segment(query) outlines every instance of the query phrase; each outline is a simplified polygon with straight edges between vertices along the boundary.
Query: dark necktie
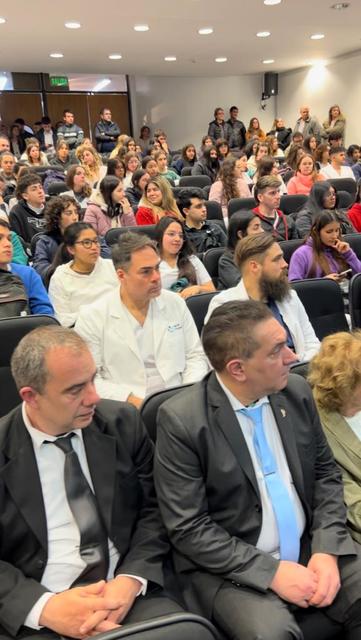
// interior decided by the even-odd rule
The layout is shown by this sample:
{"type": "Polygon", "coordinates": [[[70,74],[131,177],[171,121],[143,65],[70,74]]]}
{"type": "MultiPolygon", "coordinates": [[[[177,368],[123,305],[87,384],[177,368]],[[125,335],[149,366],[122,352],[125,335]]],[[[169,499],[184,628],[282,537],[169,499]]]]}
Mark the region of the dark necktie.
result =
{"type": "Polygon", "coordinates": [[[71,433],[70,434],[48,443],[53,444],[62,450],[65,454],[64,475],[64,482],[68,503],[80,532],[80,556],[87,565],[81,574],[72,585],[88,584],[107,577],[109,562],[108,537],[99,512],[96,499],[82,470],[77,454],[72,447],[71,438],[77,434],[71,433]]]}

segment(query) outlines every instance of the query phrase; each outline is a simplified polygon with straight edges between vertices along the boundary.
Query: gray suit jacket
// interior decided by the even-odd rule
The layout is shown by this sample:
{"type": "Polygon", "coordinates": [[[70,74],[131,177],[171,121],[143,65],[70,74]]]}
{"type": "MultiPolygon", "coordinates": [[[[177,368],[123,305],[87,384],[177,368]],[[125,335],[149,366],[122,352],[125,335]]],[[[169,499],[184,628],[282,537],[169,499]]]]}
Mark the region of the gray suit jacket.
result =
{"type": "MultiPolygon", "coordinates": [[[[183,585],[186,604],[210,616],[215,595],[224,579],[262,591],[267,591],[278,566],[278,560],[256,548],[262,521],[261,501],[252,463],[244,437],[228,400],[212,371],[205,379],[166,402],[160,407],[155,462],[155,483],[162,515],[174,548],[175,567],[184,578],[183,585]]],[[[291,474],[306,515],[306,527],[301,543],[301,562],[306,564],[312,552],[322,552],[337,555],[354,554],[354,546],[345,526],[346,516],[341,478],[322,430],[309,386],[300,376],[290,375],[288,386],[283,391],[270,396],[271,406],[279,429],[291,474]]]]}

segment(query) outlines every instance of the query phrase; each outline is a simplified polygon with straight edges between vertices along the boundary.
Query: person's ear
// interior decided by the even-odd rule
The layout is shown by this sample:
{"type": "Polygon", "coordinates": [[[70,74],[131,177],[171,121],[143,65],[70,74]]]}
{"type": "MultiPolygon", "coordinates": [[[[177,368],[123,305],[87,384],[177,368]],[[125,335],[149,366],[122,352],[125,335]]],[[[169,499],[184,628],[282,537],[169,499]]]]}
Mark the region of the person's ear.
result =
{"type": "Polygon", "coordinates": [[[238,382],[245,382],[246,379],[244,367],[244,361],[241,359],[233,359],[228,362],[225,368],[229,376],[238,382]]]}
{"type": "Polygon", "coordinates": [[[21,399],[33,408],[37,407],[38,392],[28,385],[27,387],[20,388],[19,393],[21,399]]]}

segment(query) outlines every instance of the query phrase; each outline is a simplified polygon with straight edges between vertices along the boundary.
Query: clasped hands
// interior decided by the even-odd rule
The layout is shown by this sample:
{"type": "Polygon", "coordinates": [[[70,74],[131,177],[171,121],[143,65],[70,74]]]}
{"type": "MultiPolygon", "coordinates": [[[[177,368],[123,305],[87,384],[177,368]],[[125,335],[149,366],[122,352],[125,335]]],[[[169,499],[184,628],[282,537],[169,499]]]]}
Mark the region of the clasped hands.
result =
{"type": "Polygon", "coordinates": [[[279,597],[300,607],[305,608],[312,606],[320,608],[331,605],[340,588],[340,577],[336,557],[328,554],[320,553],[316,553],[312,555],[307,567],[294,562],[285,561],[281,561],[270,587],[279,597]]]}
{"type": "Polygon", "coordinates": [[[41,613],[39,624],[52,630],[59,634],[80,639],[116,628],[125,617],[132,606],[142,585],[136,578],[125,576],[120,576],[107,582],[103,580],[83,587],[75,587],[55,595],[48,600],[41,613]]]}

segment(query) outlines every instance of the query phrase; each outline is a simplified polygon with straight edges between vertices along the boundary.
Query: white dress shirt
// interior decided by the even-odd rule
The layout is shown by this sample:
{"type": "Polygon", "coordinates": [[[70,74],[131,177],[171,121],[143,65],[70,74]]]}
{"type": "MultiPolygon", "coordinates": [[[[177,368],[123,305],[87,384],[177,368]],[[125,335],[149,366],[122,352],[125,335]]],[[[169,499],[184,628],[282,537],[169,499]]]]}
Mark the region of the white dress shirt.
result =
{"type": "MultiPolygon", "coordinates": [[[[56,438],[33,427],[26,413],[25,404],[22,405],[22,416],[32,441],[42,489],[47,527],[48,551],[47,563],[40,583],[50,591],[41,596],[29,613],[23,625],[40,630],[39,621],[42,610],[47,602],[54,594],[69,589],[73,583],[81,574],[86,566],[79,553],[80,543],[80,532],[68,503],[65,487],[63,480],[64,476],[65,454],[57,447],[45,443],[57,440],[56,438]]],[[[82,429],[74,429],[73,433],[78,437],[72,439],[72,446],[77,454],[82,471],[94,493],[94,489],[87,461],[83,438],[82,429]]],[[[109,553],[109,567],[107,580],[114,578],[114,571],[120,555],[112,542],[108,539],[109,553]]],[[[137,576],[131,576],[140,581],[142,586],[138,594],[146,594],[147,580],[137,576]]]]}
{"type": "Polygon", "coordinates": [[[146,379],[146,396],[159,391],[165,389],[165,383],[156,365],[154,341],[154,331],[158,330],[154,318],[153,307],[150,304],[144,324],[140,324],[126,307],[126,313],[131,327],[134,332],[140,354],[144,363],[146,379]]]}
{"type": "MultiPolygon", "coordinates": [[[[218,381],[236,414],[237,419],[246,442],[252,462],[261,498],[262,510],[262,525],[258,540],[255,546],[259,549],[270,554],[277,559],[280,559],[279,535],[277,523],[271,500],[266,485],[262,469],[257,456],[253,441],[254,429],[254,422],[239,410],[246,408],[229,390],[223,383],[220,377],[216,374],[218,381]]],[[[288,465],[283,445],[268,397],[263,397],[256,402],[255,406],[265,405],[263,412],[263,423],[265,435],[270,448],[274,456],[280,475],[292,501],[296,517],[299,535],[300,539],[304,530],[306,521],[304,511],[293,481],[288,465]]]]}

